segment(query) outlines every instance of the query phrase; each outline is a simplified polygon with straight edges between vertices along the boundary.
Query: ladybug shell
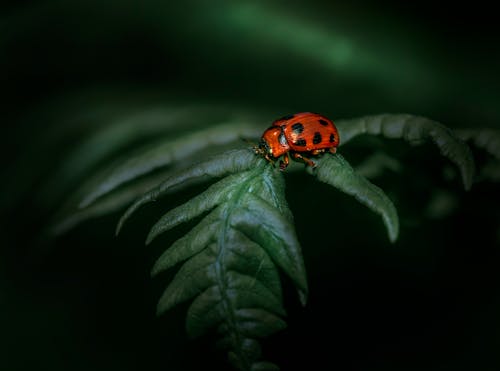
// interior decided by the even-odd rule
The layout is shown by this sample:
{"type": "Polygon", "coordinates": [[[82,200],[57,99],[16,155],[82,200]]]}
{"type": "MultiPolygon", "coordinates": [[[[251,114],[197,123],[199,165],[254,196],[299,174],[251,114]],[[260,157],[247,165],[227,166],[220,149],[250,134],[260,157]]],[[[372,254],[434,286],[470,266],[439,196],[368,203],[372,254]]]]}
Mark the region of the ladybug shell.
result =
{"type": "Polygon", "coordinates": [[[289,147],[291,151],[300,152],[305,152],[336,147],[339,145],[339,136],[337,128],[331,120],[317,113],[305,112],[286,116],[273,122],[273,126],[281,127],[289,147]]]}
{"type": "Polygon", "coordinates": [[[272,126],[263,133],[260,144],[260,147],[264,149],[265,152],[273,157],[277,158],[283,155],[290,150],[290,148],[283,133],[283,129],[279,127],[272,126]]]}

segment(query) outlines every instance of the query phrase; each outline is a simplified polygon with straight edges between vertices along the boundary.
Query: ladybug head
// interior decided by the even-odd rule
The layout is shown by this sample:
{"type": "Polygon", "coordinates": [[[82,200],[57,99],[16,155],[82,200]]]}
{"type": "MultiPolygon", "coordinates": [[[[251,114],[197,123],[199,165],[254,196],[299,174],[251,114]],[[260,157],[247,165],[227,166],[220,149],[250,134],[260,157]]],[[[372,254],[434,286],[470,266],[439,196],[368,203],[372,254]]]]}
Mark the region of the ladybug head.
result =
{"type": "Polygon", "coordinates": [[[273,126],[266,130],[263,134],[260,141],[258,146],[254,147],[255,154],[260,154],[265,156],[266,158],[271,157],[277,158],[288,152],[289,148],[288,144],[284,135],[281,128],[273,126]]]}
{"type": "Polygon", "coordinates": [[[253,149],[255,153],[261,155],[272,154],[272,150],[269,147],[268,143],[263,139],[262,138],[259,142],[259,144],[254,146],[253,149]]]}

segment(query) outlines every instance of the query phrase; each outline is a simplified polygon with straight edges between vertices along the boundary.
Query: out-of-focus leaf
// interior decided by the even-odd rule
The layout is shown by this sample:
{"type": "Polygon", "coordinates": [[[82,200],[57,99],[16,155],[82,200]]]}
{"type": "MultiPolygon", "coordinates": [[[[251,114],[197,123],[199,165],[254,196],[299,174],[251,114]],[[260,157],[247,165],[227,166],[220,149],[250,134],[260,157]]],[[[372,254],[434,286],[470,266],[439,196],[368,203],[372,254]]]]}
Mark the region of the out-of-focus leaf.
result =
{"type": "MultiPolygon", "coordinates": [[[[51,180],[42,191],[44,197],[73,182],[104,160],[110,161],[110,156],[114,155],[128,146],[139,143],[145,140],[152,140],[162,135],[169,136],[174,132],[196,128],[200,125],[196,117],[202,116],[210,118],[217,114],[217,110],[202,106],[188,105],[181,105],[176,107],[160,106],[137,108],[135,112],[118,115],[88,134],[83,140],[67,153],[64,162],[55,170],[51,180]]],[[[222,116],[219,112],[218,116],[222,116]]]]}
{"type": "Polygon", "coordinates": [[[479,148],[484,150],[491,155],[491,158],[487,159],[485,164],[479,169],[480,176],[479,178],[500,182],[500,130],[492,129],[462,129],[457,131],[457,135],[465,141],[471,142],[473,147],[479,148]]]}
{"type": "Polygon", "coordinates": [[[457,130],[457,134],[462,140],[467,141],[471,141],[477,147],[485,150],[497,159],[500,160],[500,130],[494,129],[488,129],[485,128],[481,129],[465,129],[457,130]]]}
{"type": "Polygon", "coordinates": [[[142,194],[150,189],[162,180],[166,176],[163,172],[130,184],[104,196],[88,207],[81,209],[77,208],[74,198],[69,200],[67,204],[62,208],[49,225],[49,230],[50,234],[57,236],[65,233],[74,228],[78,225],[90,219],[96,218],[107,215],[122,209],[142,194]]]}
{"type": "Polygon", "coordinates": [[[80,207],[85,207],[89,205],[97,199],[121,185],[138,177],[158,169],[172,164],[198,152],[202,153],[203,149],[208,147],[221,145],[248,137],[254,137],[258,136],[260,132],[253,123],[232,121],[227,123],[216,125],[179,137],[170,137],[161,142],[142,151],[136,155],[128,158],[121,162],[111,169],[104,170],[104,173],[94,179],[91,183],[91,190],[85,198],[80,202],[80,207]]]}
{"type": "Polygon", "coordinates": [[[399,172],[402,168],[401,162],[383,152],[376,152],[361,163],[355,167],[355,171],[359,174],[367,178],[374,178],[378,177],[382,175],[386,169],[390,170],[394,172],[399,172]]]}
{"type": "Polygon", "coordinates": [[[366,116],[360,118],[345,120],[337,120],[336,124],[339,130],[341,144],[346,144],[353,138],[362,134],[381,135],[387,138],[396,139],[403,139],[413,144],[419,144],[429,139],[433,141],[439,149],[442,155],[449,158],[458,167],[460,171],[465,189],[470,189],[474,172],[474,162],[469,147],[461,140],[449,129],[441,124],[426,118],[404,114],[384,114],[380,115],[366,116]]]}

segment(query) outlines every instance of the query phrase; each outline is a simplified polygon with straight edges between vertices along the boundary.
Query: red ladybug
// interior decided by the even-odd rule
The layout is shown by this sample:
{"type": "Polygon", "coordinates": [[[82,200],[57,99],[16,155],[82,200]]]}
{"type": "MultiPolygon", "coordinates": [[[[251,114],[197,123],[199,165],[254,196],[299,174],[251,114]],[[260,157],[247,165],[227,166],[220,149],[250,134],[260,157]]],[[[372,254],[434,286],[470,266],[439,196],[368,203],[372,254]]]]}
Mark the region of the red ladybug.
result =
{"type": "Polygon", "coordinates": [[[296,159],[300,159],[310,166],[315,168],[315,163],[302,154],[317,155],[328,151],[331,153],[336,153],[336,148],[339,144],[339,136],[337,128],[331,120],[317,113],[305,112],[285,116],[273,122],[271,127],[264,132],[258,146],[254,147],[255,153],[262,155],[269,161],[273,163],[283,155],[283,159],[280,163],[280,169],[283,170],[289,165],[289,154],[296,159]]]}

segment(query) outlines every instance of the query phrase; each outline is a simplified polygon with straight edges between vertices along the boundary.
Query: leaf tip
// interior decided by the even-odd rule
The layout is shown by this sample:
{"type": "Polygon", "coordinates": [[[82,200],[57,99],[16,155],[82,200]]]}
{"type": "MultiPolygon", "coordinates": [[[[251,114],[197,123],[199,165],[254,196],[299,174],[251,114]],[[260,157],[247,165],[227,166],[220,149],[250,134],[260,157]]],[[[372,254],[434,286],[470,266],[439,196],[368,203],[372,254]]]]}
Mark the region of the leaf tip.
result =
{"type": "Polygon", "coordinates": [[[123,224],[122,218],[121,217],[116,227],[115,232],[115,237],[118,237],[119,233],[120,234],[123,224]]]}
{"type": "Polygon", "coordinates": [[[148,235],[145,242],[145,245],[149,245],[160,233],[161,235],[161,229],[156,225],[154,226],[153,226],[148,235]]]}
{"type": "Polygon", "coordinates": [[[307,304],[308,297],[308,293],[306,291],[302,290],[298,290],[299,301],[303,307],[307,304]]]}
{"type": "Polygon", "coordinates": [[[388,218],[387,219],[384,215],[384,223],[386,226],[388,236],[391,243],[395,243],[399,236],[399,217],[396,210],[394,206],[393,207],[393,213],[392,217],[388,218]]]}
{"type": "Polygon", "coordinates": [[[159,262],[155,263],[153,267],[150,272],[150,277],[152,277],[152,278],[158,275],[162,270],[158,263],[159,262]]]}
{"type": "Polygon", "coordinates": [[[399,231],[398,230],[394,230],[396,231],[389,232],[389,239],[392,244],[394,244],[397,240],[399,235],[399,231]]]}
{"type": "Polygon", "coordinates": [[[459,168],[461,175],[462,181],[464,188],[466,191],[470,191],[471,187],[472,187],[475,170],[475,163],[471,153],[468,151],[466,156],[465,159],[462,164],[459,164],[459,168]]]}
{"type": "Polygon", "coordinates": [[[121,231],[123,227],[126,222],[134,212],[136,208],[134,207],[136,205],[134,205],[130,207],[125,211],[125,212],[120,218],[117,224],[116,231],[116,235],[118,235],[121,231]]]}
{"type": "Polygon", "coordinates": [[[125,223],[143,203],[143,199],[139,199],[141,200],[135,202],[132,206],[129,207],[121,217],[117,225],[116,230],[116,234],[117,236],[120,232],[122,228],[125,223]]]}
{"type": "Polygon", "coordinates": [[[464,174],[462,177],[464,187],[465,191],[470,191],[472,187],[473,179],[472,181],[473,176],[471,171],[470,173],[464,174]]]}

